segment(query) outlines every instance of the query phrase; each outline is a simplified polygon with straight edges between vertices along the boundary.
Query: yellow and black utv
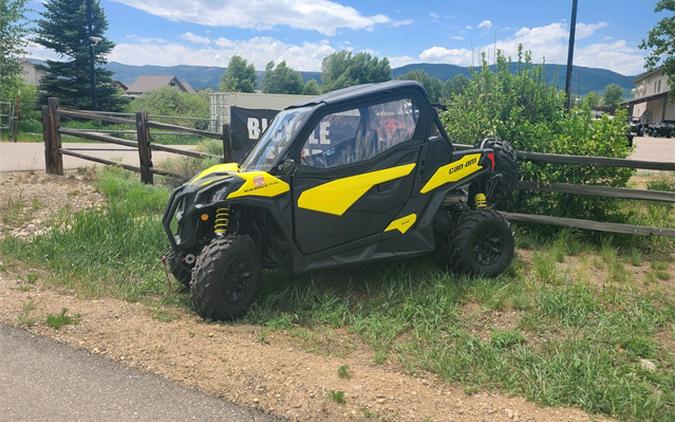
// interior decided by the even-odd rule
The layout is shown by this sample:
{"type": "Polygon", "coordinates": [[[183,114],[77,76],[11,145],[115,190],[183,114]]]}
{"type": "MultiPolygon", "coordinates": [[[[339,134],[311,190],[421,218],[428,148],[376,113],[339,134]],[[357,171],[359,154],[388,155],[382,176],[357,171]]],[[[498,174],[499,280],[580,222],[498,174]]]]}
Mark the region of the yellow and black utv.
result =
{"type": "Polygon", "coordinates": [[[233,319],[242,315],[254,300],[264,268],[282,268],[294,273],[345,265],[428,254],[440,247],[448,249],[453,270],[494,277],[505,269],[513,255],[514,241],[509,224],[490,207],[510,193],[519,176],[514,151],[508,143],[491,138],[475,145],[475,149],[455,150],[420,84],[410,81],[392,81],[337,90],[280,112],[242,162],[223,164],[206,169],[172,193],[163,221],[172,248],[167,257],[173,274],[190,288],[195,309],[204,319],[233,319]]]}

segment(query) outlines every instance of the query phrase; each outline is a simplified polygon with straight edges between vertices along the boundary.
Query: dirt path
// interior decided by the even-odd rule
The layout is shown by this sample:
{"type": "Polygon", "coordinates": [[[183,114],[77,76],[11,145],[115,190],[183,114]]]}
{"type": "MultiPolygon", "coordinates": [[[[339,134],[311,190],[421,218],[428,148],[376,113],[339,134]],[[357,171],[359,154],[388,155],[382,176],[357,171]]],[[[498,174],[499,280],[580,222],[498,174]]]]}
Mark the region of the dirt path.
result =
{"type": "Polygon", "coordinates": [[[316,355],[299,349],[296,344],[280,334],[267,337],[268,344],[261,344],[257,335],[258,327],[243,325],[209,324],[179,309],[174,310],[180,318],[166,323],[152,318],[147,306],[112,299],[84,300],[37,288],[27,292],[19,290],[20,282],[0,273],[0,321],[16,325],[25,303],[31,300],[35,307],[28,317],[36,322],[30,331],[97,353],[148,372],[154,372],[239,404],[255,407],[267,412],[298,420],[357,420],[373,415],[400,420],[486,420],[589,420],[584,412],[572,409],[541,408],[522,399],[483,393],[468,396],[458,387],[448,385],[430,376],[414,378],[387,367],[374,365],[368,359],[357,357],[340,358],[316,355]],[[55,331],[44,324],[47,313],[58,313],[64,307],[81,314],[81,323],[55,331]],[[346,403],[341,405],[327,399],[330,390],[345,391],[346,403]],[[353,377],[347,380],[338,378],[337,368],[348,364],[353,377]]]}
{"type": "MultiPolygon", "coordinates": [[[[523,399],[482,392],[468,396],[459,385],[451,385],[428,374],[413,377],[394,365],[376,365],[372,359],[372,351],[347,334],[343,340],[357,344],[356,349],[343,357],[308,352],[298,340],[281,333],[260,335],[260,327],[240,324],[209,324],[182,308],[171,309],[177,319],[162,323],[147,305],[111,299],[89,300],[66,295],[40,286],[20,281],[20,272],[0,271],[0,322],[12,325],[30,326],[30,331],[118,361],[128,366],[155,373],[241,405],[257,408],[265,412],[295,420],[495,420],[524,420],[549,421],[590,420],[589,416],[581,410],[565,408],[542,408],[523,399]],[[57,331],[45,324],[47,314],[60,312],[63,307],[81,315],[80,324],[66,326],[57,331]],[[340,404],[330,399],[330,391],[344,391],[346,403],[340,404]],[[343,379],[338,376],[338,367],[348,365],[351,379],[343,379]]],[[[83,202],[95,207],[100,200],[85,181],[76,179],[48,178],[41,175],[0,180],[0,196],[21,192],[28,203],[48,186],[49,196],[41,199],[52,211],[68,203],[74,197],[84,197],[83,202]]]]}

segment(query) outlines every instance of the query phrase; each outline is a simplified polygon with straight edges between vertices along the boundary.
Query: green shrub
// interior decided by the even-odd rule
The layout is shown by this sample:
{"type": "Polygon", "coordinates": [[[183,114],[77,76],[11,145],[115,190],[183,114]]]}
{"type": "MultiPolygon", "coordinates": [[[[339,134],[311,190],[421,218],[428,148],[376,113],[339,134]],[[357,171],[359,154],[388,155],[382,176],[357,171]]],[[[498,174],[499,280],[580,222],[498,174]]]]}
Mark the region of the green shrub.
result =
{"type": "Polygon", "coordinates": [[[198,120],[199,121],[176,118],[172,119],[161,119],[166,122],[183,126],[191,126],[200,129],[207,129],[208,125],[209,111],[208,98],[202,95],[186,93],[170,87],[164,87],[145,94],[133,100],[128,106],[128,110],[132,112],[142,111],[146,111],[151,114],[159,115],[204,118],[204,121],[198,120]]]}
{"type": "MultiPolygon", "coordinates": [[[[493,71],[484,59],[481,70],[475,74],[463,92],[451,96],[448,103],[448,110],[442,114],[442,121],[453,142],[471,144],[484,138],[494,136],[510,141],[516,149],[530,151],[564,154],[589,155],[625,158],[631,151],[626,138],[626,114],[620,111],[613,119],[606,116],[596,120],[592,119],[589,107],[576,108],[567,114],[564,107],[565,95],[554,86],[547,84],[543,74],[543,68],[532,64],[527,52],[524,61],[520,59],[514,64],[499,54],[493,71]]],[[[616,210],[620,201],[582,196],[575,196],[564,194],[517,191],[507,206],[508,210],[539,214],[554,215],[603,220],[617,220],[616,210]]],[[[526,161],[520,161],[523,180],[616,186],[624,186],[632,174],[632,170],[617,168],[600,168],[584,165],[537,164],[526,161]]]]}

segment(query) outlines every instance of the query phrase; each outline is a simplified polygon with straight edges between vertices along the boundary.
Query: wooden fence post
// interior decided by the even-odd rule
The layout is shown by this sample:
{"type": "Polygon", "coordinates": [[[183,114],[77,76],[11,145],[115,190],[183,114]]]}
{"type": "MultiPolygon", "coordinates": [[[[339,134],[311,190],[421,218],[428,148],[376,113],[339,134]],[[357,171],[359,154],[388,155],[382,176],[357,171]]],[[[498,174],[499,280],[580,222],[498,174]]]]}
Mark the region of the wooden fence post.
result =
{"type": "Polygon", "coordinates": [[[229,124],[225,123],[227,124],[223,124],[222,130],[223,150],[223,162],[228,163],[232,162],[232,146],[230,128],[229,124]]]}
{"type": "Polygon", "coordinates": [[[150,139],[149,128],[147,124],[148,118],[148,113],[144,111],[136,112],[137,140],[138,146],[140,165],[141,179],[142,183],[150,184],[154,184],[153,174],[152,170],[153,166],[152,161],[152,154],[150,144],[150,139]]]}
{"type": "Polygon", "coordinates": [[[58,112],[59,101],[58,98],[50,97],[48,100],[48,105],[42,107],[43,119],[43,137],[45,145],[45,165],[47,174],[64,175],[63,164],[63,160],[61,152],[61,138],[58,130],[60,123],[58,112]]]}

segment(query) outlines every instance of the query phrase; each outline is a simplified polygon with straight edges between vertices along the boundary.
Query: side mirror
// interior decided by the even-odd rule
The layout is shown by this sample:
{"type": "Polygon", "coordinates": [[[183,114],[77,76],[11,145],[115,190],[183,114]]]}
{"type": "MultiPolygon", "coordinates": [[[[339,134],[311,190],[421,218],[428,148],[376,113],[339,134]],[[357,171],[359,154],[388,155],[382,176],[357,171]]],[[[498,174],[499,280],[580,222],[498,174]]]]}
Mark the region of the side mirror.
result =
{"type": "Polygon", "coordinates": [[[280,163],[278,168],[280,173],[286,175],[292,175],[295,171],[297,164],[295,160],[291,158],[286,158],[280,163]]]}

